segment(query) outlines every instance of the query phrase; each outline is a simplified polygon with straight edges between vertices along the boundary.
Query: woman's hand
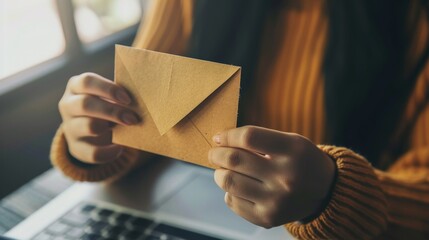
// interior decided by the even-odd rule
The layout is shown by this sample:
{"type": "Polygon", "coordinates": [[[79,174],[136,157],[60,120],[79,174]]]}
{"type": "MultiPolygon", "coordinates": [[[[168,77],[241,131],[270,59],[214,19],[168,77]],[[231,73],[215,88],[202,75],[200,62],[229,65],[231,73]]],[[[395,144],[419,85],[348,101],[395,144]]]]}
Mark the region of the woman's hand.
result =
{"type": "Polygon", "coordinates": [[[111,127],[115,124],[120,124],[127,125],[136,124],[139,120],[138,115],[126,107],[131,103],[131,99],[126,90],[113,82],[98,75],[91,73],[85,73],[80,75],[72,77],[68,83],[64,94],[59,103],[59,109],[63,122],[63,129],[68,145],[70,153],[76,158],[84,162],[94,164],[104,163],[116,159],[122,152],[122,147],[112,143],[112,132],[111,127]]]}
{"type": "Polygon", "coordinates": [[[230,130],[217,135],[212,139],[220,146],[211,149],[209,153],[209,162],[219,166],[214,175],[216,184],[225,191],[225,202],[235,213],[255,224],[268,228],[307,218],[317,214],[323,210],[324,203],[329,196],[335,173],[335,165],[332,159],[306,138],[297,134],[288,133],[252,126],[248,126],[230,130]]]}

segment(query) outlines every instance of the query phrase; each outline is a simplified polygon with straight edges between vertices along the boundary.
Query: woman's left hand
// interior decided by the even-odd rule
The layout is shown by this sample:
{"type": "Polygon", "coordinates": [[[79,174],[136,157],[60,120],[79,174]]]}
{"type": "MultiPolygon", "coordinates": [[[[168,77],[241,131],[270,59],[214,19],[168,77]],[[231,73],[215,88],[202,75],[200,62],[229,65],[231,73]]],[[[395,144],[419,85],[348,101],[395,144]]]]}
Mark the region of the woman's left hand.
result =
{"type": "Polygon", "coordinates": [[[238,215],[257,225],[268,228],[311,217],[321,212],[325,202],[329,195],[336,171],[334,161],[306,138],[297,134],[283,132],[252,126],[247,126],[220,133],[212,139],[220,146],[212,148],[209,153],[209,161],[220,167],[214,174],[215,181],[225,192],[225,202],[238,215]]]}

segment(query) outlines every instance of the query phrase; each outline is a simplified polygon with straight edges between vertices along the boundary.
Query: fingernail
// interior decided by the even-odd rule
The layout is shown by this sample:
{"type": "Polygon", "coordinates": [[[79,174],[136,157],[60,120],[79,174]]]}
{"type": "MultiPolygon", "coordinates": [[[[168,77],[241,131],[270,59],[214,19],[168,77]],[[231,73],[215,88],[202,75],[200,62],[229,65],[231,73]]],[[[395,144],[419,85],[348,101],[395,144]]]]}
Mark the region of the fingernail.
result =
{"type": "Polygon", "coordinates": [[[126,93],[122,90],[118,90],[116,93],[116,97],[119,102],[125,104],[129,104],[131,102],[131,98],[129,97],[127,93],[126,93]]]}
{"type": "Polygon", "coordinates": [[[221,142],[220,136],[221,135],[217,134],[213,137],[213,141],[218,144],[222,143],[221,142]]]}
{"type": "Polygon", "coordinates": [[[136,124],[138,122],[138,118],[133,114],[129,113],[123,113],[121,117],[122,121],[126,124],[129,125],[136,124]]]}

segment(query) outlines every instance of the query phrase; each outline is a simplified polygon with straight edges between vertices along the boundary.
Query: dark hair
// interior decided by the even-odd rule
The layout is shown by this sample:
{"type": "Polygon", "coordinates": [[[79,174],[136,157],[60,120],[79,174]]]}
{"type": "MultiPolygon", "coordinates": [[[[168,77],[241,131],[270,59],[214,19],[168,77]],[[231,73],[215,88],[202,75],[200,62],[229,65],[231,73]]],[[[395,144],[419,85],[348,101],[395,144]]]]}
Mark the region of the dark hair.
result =
{"type": "MultiPolygon", "coordinates": [[[[328,143],[349,147],[363,154],[374,163],[384,149],[389,145],[393,146],[401,153],[398,146],[403,146],[405,142],[393,143],[389,140],[393,133],[416,81],[417,77],[428,57],[428,46],[410,75],[405,75],[404,63],[412,35],[416,33],[414,28],[416,24],[411,22],[411,26],[407,26],[410,7],[413,1],[405,0],[347,0],[327,0],[327,12],[329,20],[328,43],[324,58],[325,94],[327,114],[328,143]]],[[[195,4],[193,33],[190,42],[188,56],[242,66],[242,94],[246,92],[248,85],[252,81],[256,66],[263,27],[268,14],[273,14],[281,1],[249,0],[197,0],[195,4]]],[[[420,5],[428,9],[428,0],[421,0],[420,5]]],[[[405,139],[405,135],[398,139],[405,139]]]]}

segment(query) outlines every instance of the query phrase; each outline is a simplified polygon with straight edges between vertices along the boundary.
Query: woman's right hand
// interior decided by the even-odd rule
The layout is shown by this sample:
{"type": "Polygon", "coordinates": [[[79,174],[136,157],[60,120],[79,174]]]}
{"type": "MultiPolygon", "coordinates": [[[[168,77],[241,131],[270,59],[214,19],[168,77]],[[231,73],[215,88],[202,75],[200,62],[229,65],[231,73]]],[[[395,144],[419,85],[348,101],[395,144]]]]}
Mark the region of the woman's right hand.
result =
{"type": "Polygon", "coordinates": [[[91,164],[99,164],[108,162],[117,158],[123,150],[122,146],[112,143],[112,128],[115,124],[128,125],[136,124],[140,121],[138,115],[127,107],[132,101],[130,96],[124,88],[105,78],[93,73],[85,73],[71,78],[68,83],[64,94],[59,103],[59,109],[63,122],[63,130],[67,141],[70,154],[77,159],[83,162],[91,164]]]}

